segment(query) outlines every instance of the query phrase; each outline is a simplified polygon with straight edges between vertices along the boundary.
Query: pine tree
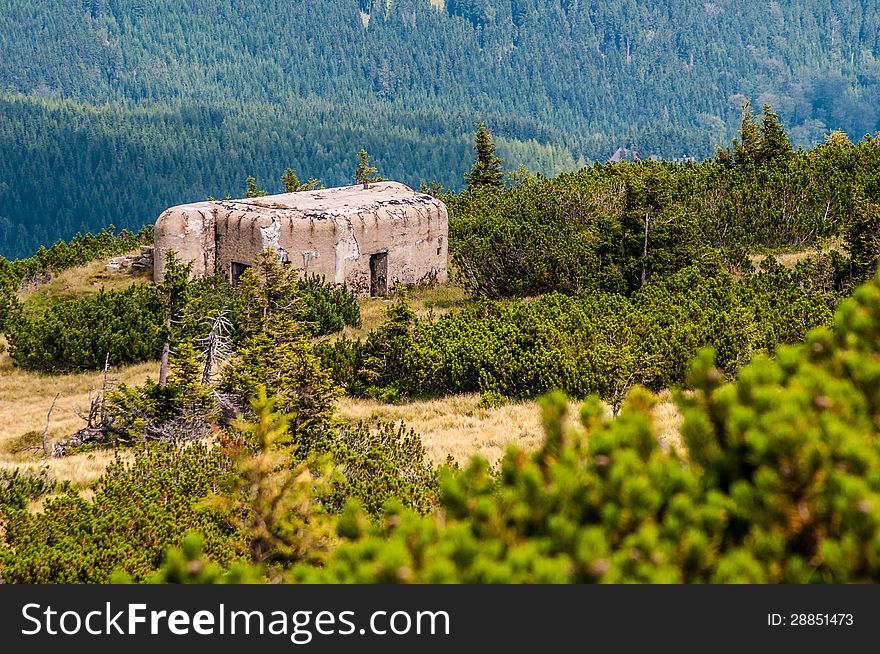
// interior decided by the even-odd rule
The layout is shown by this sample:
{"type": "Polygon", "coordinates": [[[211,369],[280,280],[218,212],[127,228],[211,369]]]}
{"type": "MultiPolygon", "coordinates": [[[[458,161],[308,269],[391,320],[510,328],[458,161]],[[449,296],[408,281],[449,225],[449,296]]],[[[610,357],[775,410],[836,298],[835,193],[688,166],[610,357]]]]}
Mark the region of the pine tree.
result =
{"type": "Polygon", "coordinates": [[[355,172],[355,181],[360,184],[363,184],[364,189],[370,188],[368,184],[383,181],[383,178],[375,175],[379,169],[371,164],[369,156],[364,148],[357,154],[358,161],[358,165],[355,172]]]}
{"type": "Polygon", "coordinates": [[[495,155],[496,148],[491,135],[482,123],[478,125],[474,145],[476,153],[476,158],[470,173],[466,174],[465,179],[469,189],[478,186],[485,186],[500,187],[504,185],[504,174],[501,168],[502,159],[495,155]]]}
{"type": "Polygon", "coordinates": [[[302,296],[296,281],[296,269],[278,263],[274,252],[268,249],[255,264],[242,275],[236,290],[242,307],[241,326],[245,336],[230,363],[225,369],[220,384],[221,390],[246,400],[256,396],[262,387],[275,399],[278,409],[290,415],[290,436],[297,442],[321,440],[326,437],[333,414],[333,405],[340,392],[313,351],[306,326],[296,318],[302,314],[302,296]]]}
{"type": "Polygon", "coordinates": [[[764,105],[762,109],[763,111],[763,120],[761,130],[760,159],[761,163],[771,161],[782,158],[787,158],[792,152],[792,148],[787,135],[783,127],[779,121],[779,116],[773,112],[769,105],[764,105]]]}
{"type": "Polygon", "coordinates": [[[310,457],[296,465],[290,466],[291,452],[285,445],[293,416],[286,412],[275,410],[275,401],[259,386],[251,403],[253,414],[253,422],[238,421],[238,429],[248,447],[240,449],[237,458],[239,476],[233,481],[235,493],[215,498],[216,506],[228,511],[247,538],[252,559],[259,563],[307,561],[314,564],[332,544],[333,528],[317,499],[334,474],[332,465],[326,458],[310,457]]]}
{"type": "Polygon", "coordinates": [[[736,164],[751,163],[757,163],[760,156],[762,137],[759,125],[755,121],[750,105],[750,101],[746,101],[742,107],[742,115],[740,133],[740,140],[734,139],[734,156],[736,164]]]}
{"type": "Polygon", "coordinates": [[[268,195],[266,191],[262,189],[257,186],[255,178],[249,175],[246,180],[246,186],[245,197],[248,198],[260,197],[268,195]]]}
{"type": "Polygon", "coordinates": [[[160,362],[159,385],[166,386],[169,364],[169,358],[174,332],[173,323],[188,302],[190,290],[189,281],[193,265],[182,263],[176,259],[173,252],[168,252],[163,282],[158,285],[159,292],[162,299],[165,311],[165,324],[162,333],[163,344],[160,362]]]}
{"type": "Polygon", "coordinates": [[[301,182],[293,169],[288,167],[281,177],[281,180],[285,188],[286,192],[290,193],[295,192],[313,190],[321,187],[320,184],[320,180],[311,177],[307,182],[301,182]]]}
{"type": "Polygon", "coordinates": [[[300,182],[295,172],[292,168],[288,167],[281,177],[281,180],[287,193],[300,191],[300,182]]]}
{"type": "Polygon", "coordinates": [[[170,383],[179,401],[178,415],[181,425],[181,431],[191,438],[203,437],[209,430],[209,424],[215,420],[216,400],[210,386],[203,381],[202,365],[198,358],[198,354],[191,341],[184,340],[176,344],[169,358],[169,366],[173,373],[173,379],[170,383]]]}

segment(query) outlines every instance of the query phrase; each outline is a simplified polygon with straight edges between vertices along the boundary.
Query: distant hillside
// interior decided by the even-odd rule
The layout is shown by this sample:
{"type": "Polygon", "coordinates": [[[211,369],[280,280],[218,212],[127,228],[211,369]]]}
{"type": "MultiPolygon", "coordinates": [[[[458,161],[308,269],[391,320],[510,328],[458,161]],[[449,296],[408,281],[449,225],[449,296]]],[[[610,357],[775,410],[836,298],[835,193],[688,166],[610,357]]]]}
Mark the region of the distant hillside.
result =
{"type": "Polygon", "coordinates": [[[521,164],[551,174],[595,159],[606,160],[622,145],[648,156],[704,158],[733,135],[744,98],[775,106],[796,144],[817,143],[828,129],[841,128],[855,138],[877,129],[880,101],[880,8],[869,0],[744,3],[731,0],[622,0],[618,2],[518,0],[266,0],[258,4],[163,0],[0,0],[0,254],[18,257],[60,237],[112,223],[130,229],[152,220],[165,205],[206,195],[239,194],[249,173],[273,191],[285,166],[335,185],[349,180],[356,150],[366,146],[387,175],[416,185],[421,178],[460,187],[471,155],[469,141],[475,121],[484,120],[496,135],[509,169],[521,164]]]}

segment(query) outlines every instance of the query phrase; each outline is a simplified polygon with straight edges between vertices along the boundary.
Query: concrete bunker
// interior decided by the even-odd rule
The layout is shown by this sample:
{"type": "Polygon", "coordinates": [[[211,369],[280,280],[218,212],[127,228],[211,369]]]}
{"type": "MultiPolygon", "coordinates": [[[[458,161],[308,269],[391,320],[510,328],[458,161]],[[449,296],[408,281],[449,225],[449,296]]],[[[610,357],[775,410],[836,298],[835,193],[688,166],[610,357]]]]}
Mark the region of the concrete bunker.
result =
{"type": "Polygon", "coordinates": [[[429,280],[445,281],[448,273],[448,210],[441,201],[396,182],[378,182],[365,186],[359,185],[234,200],[209,201],[177,206],[167,210],[156,220],[154,279],[162,281],[169,250],[174,251],[178,259],[192,264],[195,277],[218,274],[234,283],[267,247],[277,251],[280,262],[295,266],[303,274],[318,274],[331,283],[345,284],[360,294],[384,297],[398,284],[409,284],[429,280]]]}

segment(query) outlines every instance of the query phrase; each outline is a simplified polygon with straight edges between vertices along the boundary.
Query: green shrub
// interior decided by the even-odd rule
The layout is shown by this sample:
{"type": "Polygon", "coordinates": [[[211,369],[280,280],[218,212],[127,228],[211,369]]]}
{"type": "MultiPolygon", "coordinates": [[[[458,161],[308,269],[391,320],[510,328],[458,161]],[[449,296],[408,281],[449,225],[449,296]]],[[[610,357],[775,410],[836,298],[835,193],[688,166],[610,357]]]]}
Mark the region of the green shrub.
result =
{"type": "Polygon", "coordinates": [[[8,470],[0,470],[0,519],[9,511],[24,509],[30,501],[54,491],[57,485],[55,481],[50,478],[48,468],[43,468],[35,475],[22,473],[18,469],[8,470]]]}
{"type": "MultiPolygon", "coordinates": [[[[186,283],[189,269],[177,263],[179,283],[172,291],[168,283],[170,276],[166,273],[166,283],[158,285],[136,285],[123,290],[103,291],[93,297],[67,300],[54,305],[43,315],[35,317],[26,314],[15,296],[20,280],[12,265],[7,263],[7,276],[3,276],[3,262],[0,258],[0,328],[6,333],[13,362],[23,368],[45,372],[66,372],[102,369],[108,356],[112,366],[158,359],[165,337],[169,338],[172,345],[205,337],[213,317],[224,311],[233,323],[230,343],[239,344],[248,326],[248,301],[244,296],[248,286],[236,291],[224,279],[210,277],[186,283]],[[171,332],[165,325],[169,310],[173,315],[171,332]]],[[[302,325],[305,334],[324,335],[342,330],[347,325],[360,326],[360,314],[355,295],[344,287],[333,286],[314,276],[298,279],[295,270],[275,265],[273,269],[275,287],[287,287],[286,297],[272,297],[272,301],[290,310],[289,317],[302,325]]],[[[83,255],[68,254],[60,261],[78,261],[83,255]]],[[[43,266],[54,260],[41,253],[37,258],[43,266]]],[[[129,241],[110,241],[115,244],[129,241]]]]}
{"type": "MultiPolygon", "coordinates": [[[[596,290],[631,295],[650,281],[698,264],[717,269],[748,269],[747,253],[762,249],[805,249],[843,232],[847,256],[831,277],[834,291],[840,291],[864,280],[875,270],[880,248],[876,235],[880,189],[877,165],[880,141],[872,137],[854,145],[838,132],[813,150],[772,156],[724,157],[699,163],[680,164],[658,161],[594,165],[553,179],[527,178],[505,189],[483,187],[442,196],[450,210],[450,247],[460,279],[470,292],[492,298],[531,296],[554,291],[570,294],[596,290]]],[[[785,134],[776,128],[773,149],[783,153],[785,134]]]]}
{"type": "Polygon", "coordinates": [[[326,335],[341,331],[347,326],[360,327],[361,323],[360,309],[357,300],[357,296],[343,285],[339,286],[326,283],[325,279],[316,275],[309,275],[296,281],[297,289],[303,301],[303,308],[297,319],[310,326],[310,331],[315,335],[326,335]]]}
{"type": "Polygon", "coordinates": [[[355,396],[363,396],[366,391],[364,383],[359,373],[362,365],[362,342],[343,338],[332,342],[326,341],[317,343],[314,347],[315,354],[319,357],[322,366],[332,378],[334,383],[349,394],[355,396]]]}
{"type": "Polygon", "coordinates": [[[161,564],[168,548],[180,545],[189,532],[202,533],[206,555],[225,567],[239,558],[243,547],[240,536],[222,512],[198,506],[205,497],[224,488],[230,473],[230,460],[219,448],[199,443],[181,447],[173,442],[139,449],[130,465],[120,458],[109,465],[105,473],[94,485],[95,497],[90,502],[71,491],[60,497],[46,501],[43,511],[35,513],[17,509],[10,511],[3,521],[6,544],[0,551],[0,575],[9,583],[106,583],[115,571],[121,571],[137,582],[148,578],[161,564]]]}
{"type": "Polygon", "coordinates": [[[482,393],[478,405],[479,407],[488,409],[501,407],[511,402],[508,398],[494,390],[489,390],[482,393]]]}
{"type": "Polygon", "coordinates": [[[132,250],[141,245],[151,245],[153,241],[153,225],[147,225],[135,234],[126,230],[115,235],[115,227],[111,225],[99,232],[75,235],[68,244],[59,240],[48,248],[42,247],[30,258],[9,261],[0,256],[0,280],[14,280],[13,284],[16,288],[25,280],[49,273],[58,272],[99,259],[122,254],[132,250]]]}
{"type": "Polygon", "coordinates": [[[631,297],[595,292],[573,296],[551,293],[534,300],[506,303],[483,300],[433,321],[418,319],[403,297],[389,308],[388,320],[370,334],[364,343],[344,341],[318,347],[325,367],[350,394],[392,400],[411,395],[443,395],[451,393],[478,392],[513,398],[533,397],[558,388],[580,398],[596,393],[617,407],[629,388],[638,383],[656,390],[684,383],[688,362],[704,345],[716,348],[719,366],[731,376],[756,353],[773,351],[781,343],[801,341],[809,328],[830,322],[829,298],[825,294],[800,288],[801,277],[777,265],[737,283],[730,275],[702,268],[686,268],[671,276],[650,282],[631,297]]]}
{"type": "MultiPolygon", "coordinates": [[[[261,567],[242,563],[234,563],[228,571],[216,563],[204,561],[204,544],[201,537],[194,533],[184,538],[180,547],[175,547],[168,551],[166,558],[160,569],[146,581],[152,584],[230,584],[261,583],[267,581],[261,567]]],[[[112,579],[112,583],[130,583],[131,578],[123,573],[118,573],[112,579]]]]}
{"type": "Polygon", "coordinates": [[[339,428],[335,437],[327,445],[327,451],[342,475],[342,483],[336,486],[333,493],[323,499],[329,508],[340,511],[349,499],[356,498],[371,517],[378,517],[387,503],[393,500],[420,513],[426,513],[436,506],[438,492],[437,473],[426,459],[426,453],[422,441],[414,431],[401,424],[380,423],[374,426],[362,423],[357,425],[346,425],[339,428]]]}
{"type": "Polygon", "coordinates": [[[63,301],[53,306],[41,317],[34,319],[20,312],[7,323],[10,356],[15,364],[27,369],[51,372],[65,372],[102,369],[108,354],[112,365],[135,363],[157,358],[161,347],[161,331],[164,324],[164,317],[161,300],[154,287],[137,285],[124,290],[102,291],[96,296],[63,301]]]}
{"type": "Polygon", "coordinates": [[[566,397],[556,392],[542,400],[546,440],[541,450],[529,455],[512,447],[494,478],[485,462],[475,459],[461,472],[441,470],[442,513],[430,517],[392,506],[384,520],[373,524],[356,505],[349,505],[338,527],[344,540],[321,568],[294,566],[291,579],[310,582],[431,583],[589,582],[838,583],[880,581],[880,331],[880,277],[843,303],[836,315],[834,328],[811,331],[805,344],[780,347],[774,360],[761,355],[741,368],[736,381],[726,383],[709,350],[702,351],[688,371],[693,392],[678,400],[685,416],[681,431],[688,458],[659,447],[650,416],[655,397],[643,389],[633,389],[618,419],[607,420],[598,398],[589,399],[581,409],[582,430],[565,428],[566,397]]]}
{"type": "Polygon", "coordinates": [[[245,409],[251,399],[264,393],[273,398],[279,411],[288,416],[292,441],[305,450],[309,450],[311,441],[325,438],[331,426],[335,400],[341,393],[313,350],[310,339],[313,327],[302,322],[306,304],[297,283],[297,272],[289,266],[278,264],[276,253],[267,249],[255,266],[242,275],[236,288],[239,306],[239,323],[244,337],[224,372],[217,388],[222,392],[237,398],[240,406],[245,409]]]}

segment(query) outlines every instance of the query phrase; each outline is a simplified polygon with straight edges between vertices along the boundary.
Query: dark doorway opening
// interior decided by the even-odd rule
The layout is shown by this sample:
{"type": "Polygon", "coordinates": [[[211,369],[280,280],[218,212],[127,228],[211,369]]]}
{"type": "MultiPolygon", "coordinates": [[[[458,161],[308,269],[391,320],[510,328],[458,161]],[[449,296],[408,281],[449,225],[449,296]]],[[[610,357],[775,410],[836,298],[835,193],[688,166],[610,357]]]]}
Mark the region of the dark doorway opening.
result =
{"type": "Polygon", "coordinates": [[[371,276],[370,295],[376,297],[386,297],[388,292],[387,277],[387,251],[370,255],[370,272],[371,276]]]}
{"type": "Polygon", "coordinates": [[[231,262],[231,285],[236,286],[239,279],[244,272],[250,267],[249,265],[236,262],[231,262]]]}

